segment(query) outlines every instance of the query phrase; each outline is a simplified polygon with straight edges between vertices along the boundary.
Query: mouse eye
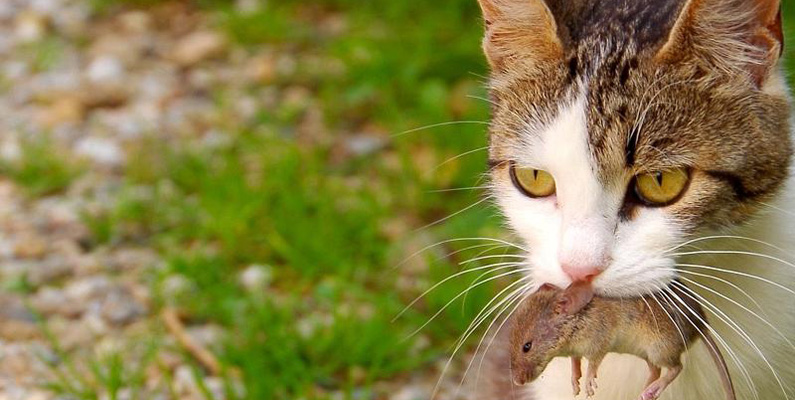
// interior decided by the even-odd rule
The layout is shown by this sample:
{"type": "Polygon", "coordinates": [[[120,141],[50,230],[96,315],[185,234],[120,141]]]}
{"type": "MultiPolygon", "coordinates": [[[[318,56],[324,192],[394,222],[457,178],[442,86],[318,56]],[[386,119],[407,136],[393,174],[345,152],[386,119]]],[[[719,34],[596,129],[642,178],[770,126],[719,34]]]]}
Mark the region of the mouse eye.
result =
{"type": "Polygon", "coordinates": [[[526,353],[530,351],[532,347],[532,342],[528,342],[524,344],[522,348],[523,352],[526,353]]]}

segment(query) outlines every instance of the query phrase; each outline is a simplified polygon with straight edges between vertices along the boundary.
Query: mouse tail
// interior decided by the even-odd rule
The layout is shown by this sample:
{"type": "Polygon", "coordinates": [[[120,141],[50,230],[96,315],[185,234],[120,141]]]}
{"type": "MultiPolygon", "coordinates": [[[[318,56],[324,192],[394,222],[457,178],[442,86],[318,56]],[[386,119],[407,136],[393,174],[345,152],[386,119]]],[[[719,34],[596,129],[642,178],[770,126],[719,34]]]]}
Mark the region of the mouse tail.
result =
{"type": "Polygon", "coordinates": [[[719,372],[720,377],[726,393],[726,400],[736,400],[736,396],[732,380],[726,363],[720,351],[720,349],[717,345],[708,329],[704,329],[702,333],[711,356],[719,372]]]}

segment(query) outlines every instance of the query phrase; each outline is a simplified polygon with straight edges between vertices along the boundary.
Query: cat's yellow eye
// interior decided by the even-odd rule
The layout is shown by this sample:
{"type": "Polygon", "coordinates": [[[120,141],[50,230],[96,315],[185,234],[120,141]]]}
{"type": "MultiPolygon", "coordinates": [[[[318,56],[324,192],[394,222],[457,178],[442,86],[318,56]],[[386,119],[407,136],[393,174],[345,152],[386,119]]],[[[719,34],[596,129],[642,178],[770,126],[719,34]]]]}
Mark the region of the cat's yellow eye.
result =
{"type": "Polygon", "coordinates": [[[662,206],[669,205],[678,200],[686,188],[689,180],[689,175],[686,169],[682,168],[637,175],[635,181],[635,191],[638,197],[645,203],[650,206],[662,206]]]}
{"type": "Polygon", "coordinates": [[[512,165],[510,169],[511,177],[514,185],[527,195],[531,197],[546,197],[555,193],[555,181],[551,174],[543,170],[531,168],[523,168],[512,165]]]}

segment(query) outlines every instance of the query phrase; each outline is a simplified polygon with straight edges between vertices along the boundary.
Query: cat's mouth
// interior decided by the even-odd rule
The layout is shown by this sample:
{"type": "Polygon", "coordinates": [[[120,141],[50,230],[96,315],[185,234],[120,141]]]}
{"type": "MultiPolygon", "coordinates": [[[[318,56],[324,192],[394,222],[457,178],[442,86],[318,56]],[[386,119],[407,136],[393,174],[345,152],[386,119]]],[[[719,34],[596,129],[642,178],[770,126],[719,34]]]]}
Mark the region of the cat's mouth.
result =
{"type": "MultiPolygon", "coordinates": [[[[611,265],[590,281],[596,293],[603,296],[614,297],[638,297],[662,292],[680,277],[673,260],[665,258],[661,258],[640,263],[611,265]]],[[[533,277],[538,286],[547,283],[560,287],[567,287],[574,282],[560,270],[555,273],[551,269],[533,268],[533,277]]]]}

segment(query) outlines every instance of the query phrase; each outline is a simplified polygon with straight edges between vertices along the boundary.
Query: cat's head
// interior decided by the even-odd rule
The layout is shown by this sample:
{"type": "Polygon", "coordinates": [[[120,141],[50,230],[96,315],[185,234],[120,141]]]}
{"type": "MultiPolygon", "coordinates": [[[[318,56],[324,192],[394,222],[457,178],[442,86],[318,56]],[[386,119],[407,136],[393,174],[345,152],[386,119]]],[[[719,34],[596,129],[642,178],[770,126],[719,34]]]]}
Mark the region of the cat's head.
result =
{"type": "Polygon", "coordinates": [[[492,191],[512,228],[526,243],[535,281],[564,287],[574,280],[592,279],[597,290],[605,294],[636,295],[658,288],[675,278],[671,251],[699,230],[741,223],[751,218],[761,203],[777,193],[787,176],[792,151],[788,94],[778,65],[783,43],[779,1],[770,0],[479,0],[486,22],[484,50],[491,67],[490,90],[493,112],[490,136],[492,191]]]}

